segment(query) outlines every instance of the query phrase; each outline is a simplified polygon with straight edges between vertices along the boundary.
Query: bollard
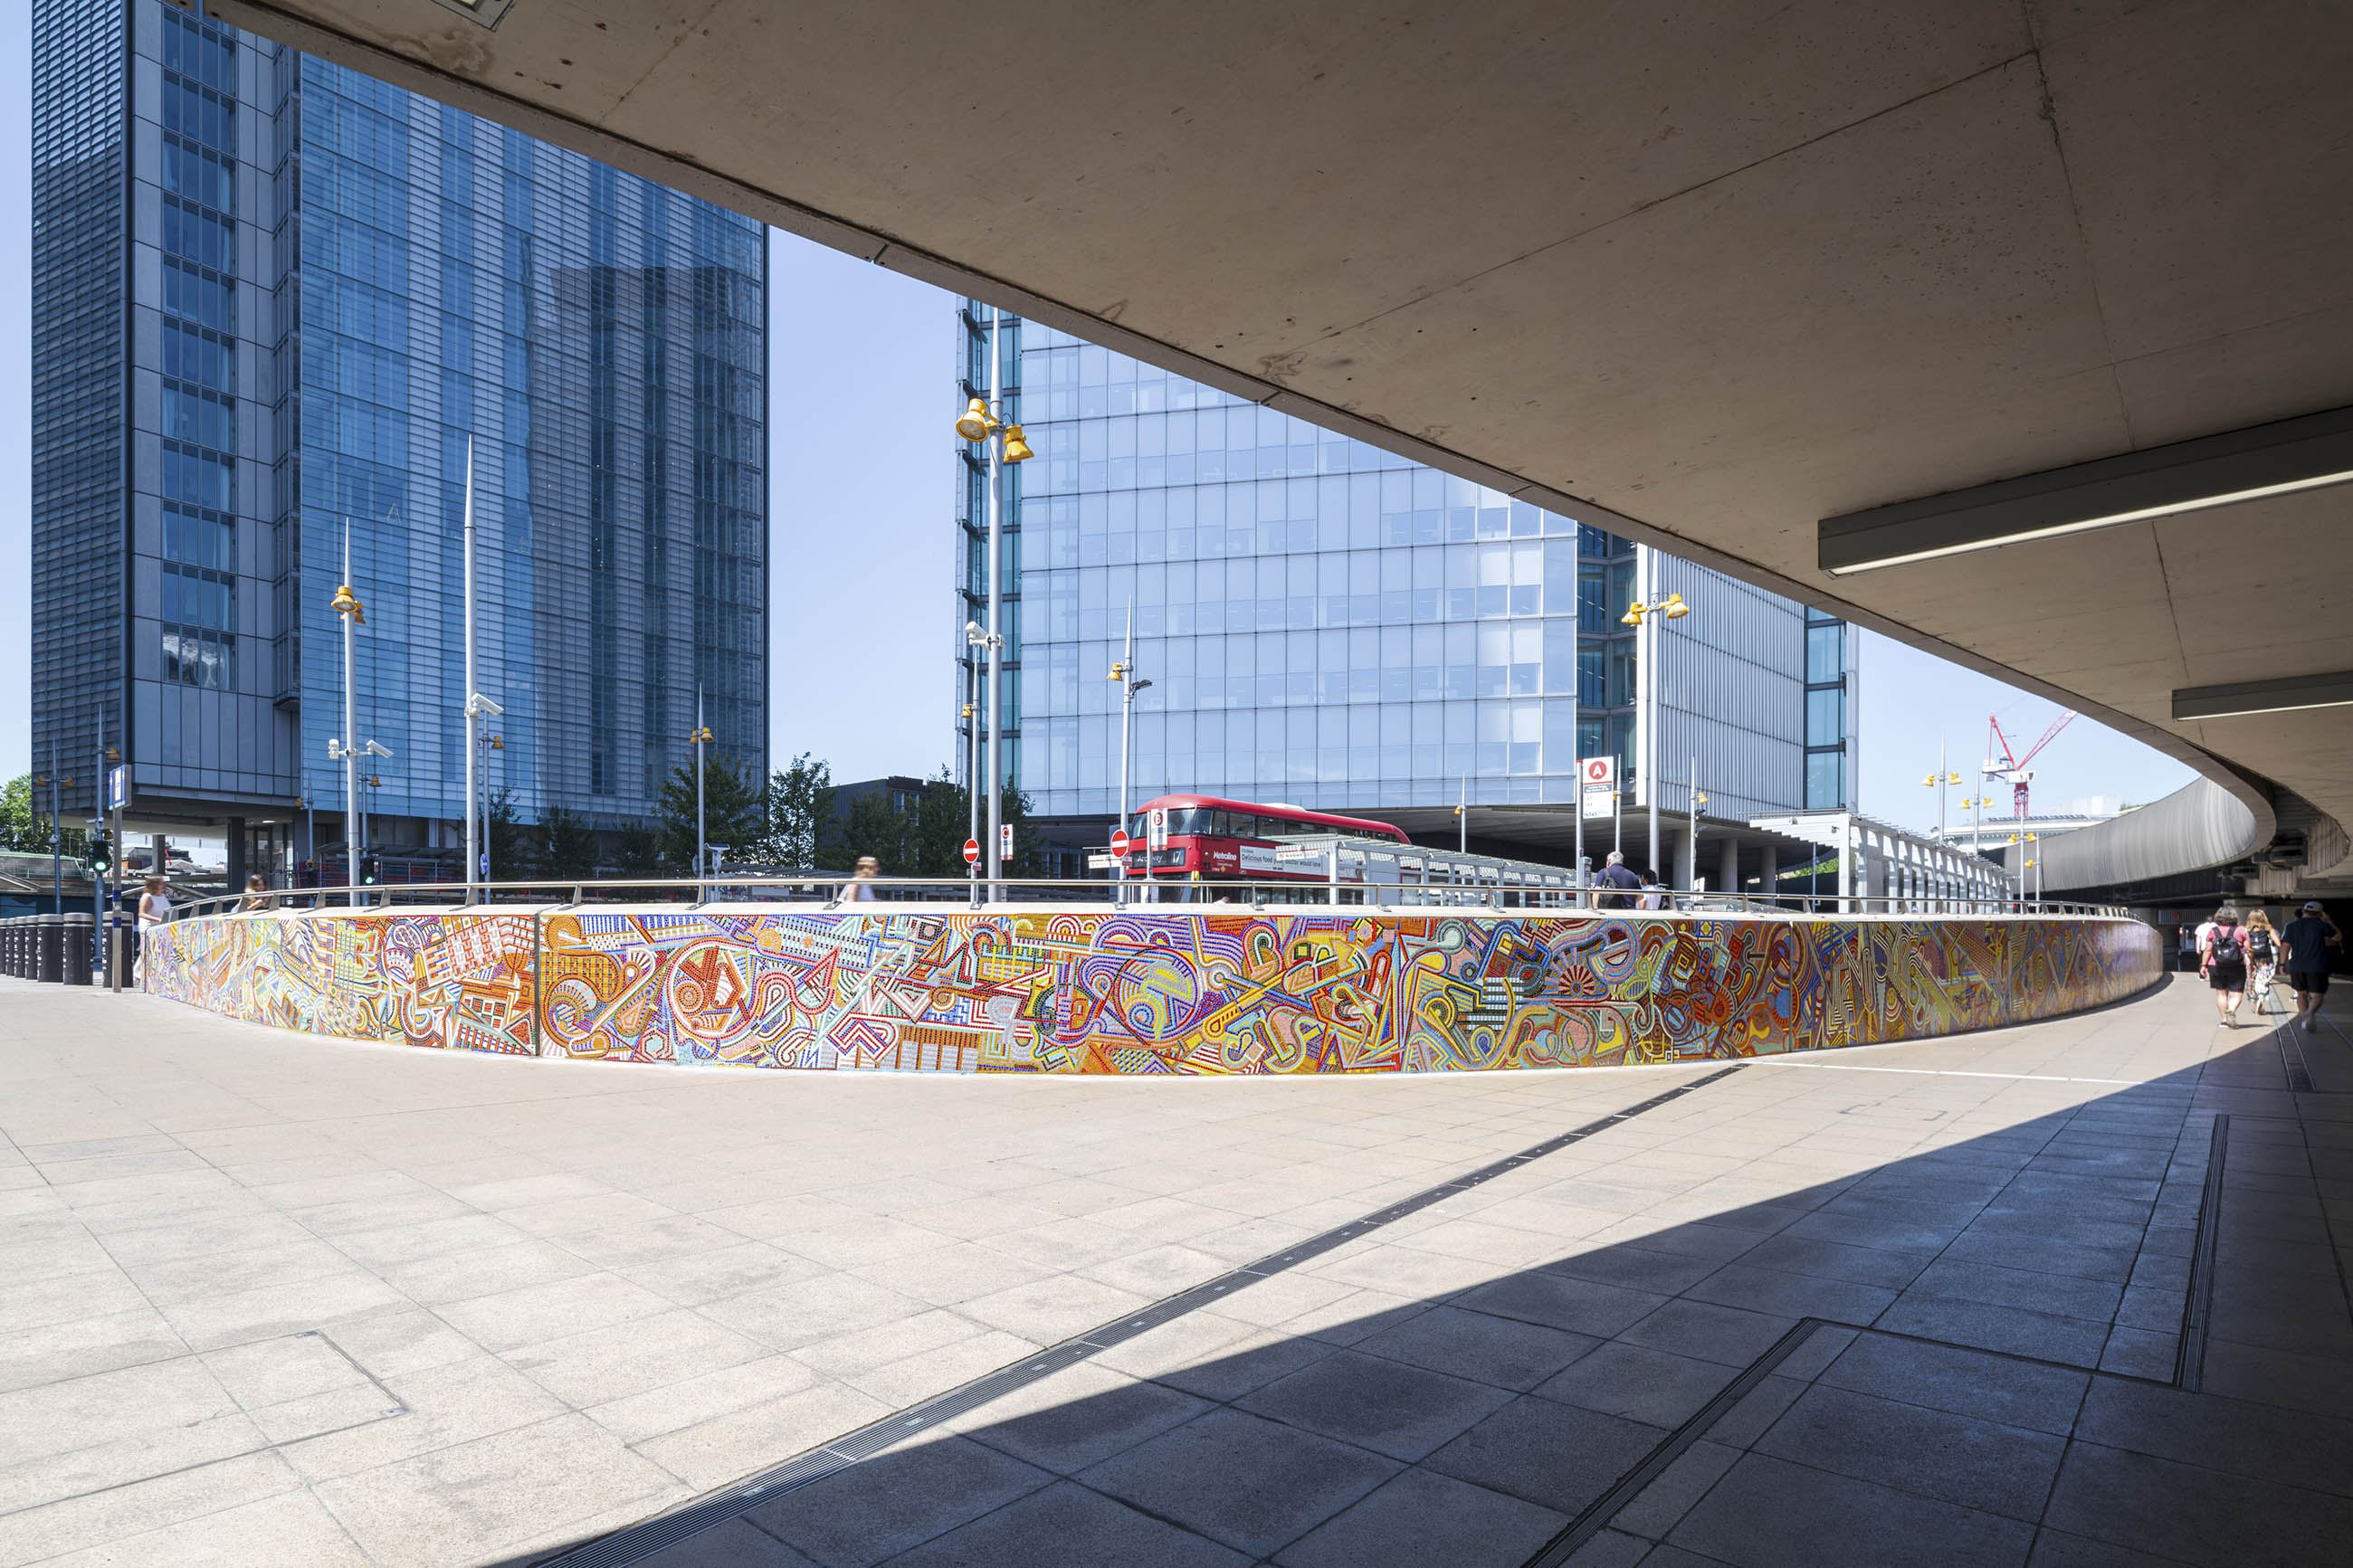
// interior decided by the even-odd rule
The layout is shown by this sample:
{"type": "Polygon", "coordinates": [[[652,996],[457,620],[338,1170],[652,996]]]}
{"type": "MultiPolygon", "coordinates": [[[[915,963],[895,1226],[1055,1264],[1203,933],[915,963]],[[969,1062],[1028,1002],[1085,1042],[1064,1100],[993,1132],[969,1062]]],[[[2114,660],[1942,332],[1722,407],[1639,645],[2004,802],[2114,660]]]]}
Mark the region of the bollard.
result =
{"type": "Polygon", "coordinates": [[[136,933],[133,918],[120,910],[110,913],[111,931],[108,939],[108,950],[117,973],[111,976],[111,988],[118,990],[138,989],[133,984],[132,970],[137,955],[136,933]]]}
{"type": "Polygon", "coordinates": [[[45,983],[59,983],[63,978],[62,948],[64,918],[55,913],[37,917],[37,979],[45,983]]]}
{"type": "Polygon", "coordinates": [[[70,911],[64,917],[62,950],[63,982],[68,984],[90,985],[92,982],[94,957],[92,946],[93,917],[89,912],[70,911]]]}

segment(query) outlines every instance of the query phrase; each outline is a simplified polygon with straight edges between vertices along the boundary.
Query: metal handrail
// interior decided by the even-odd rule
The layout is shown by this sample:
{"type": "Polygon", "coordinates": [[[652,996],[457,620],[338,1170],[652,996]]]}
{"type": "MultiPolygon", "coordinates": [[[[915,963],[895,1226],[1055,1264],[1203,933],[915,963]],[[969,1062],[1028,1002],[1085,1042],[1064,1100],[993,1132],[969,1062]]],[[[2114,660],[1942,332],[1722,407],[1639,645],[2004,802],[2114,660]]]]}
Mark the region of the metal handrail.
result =
{"type": "MultiPolygon", "coordinates": [[[[521,904],[565,909],[599,902],[791,905],[841,910],[867,901],[849,898],[854,885],[873,890],[875,904],[992,912],[1030,904],[1060,910],[1090,904],[1113,910],[1170,913],[1224,909],[1400,914],[1449,910],[1502,915],[1552,911],[1711,918],[1733,915],[1894,919],[1988,917],[2131,918],[2124,907],[2061,900],[1852,894],[1749,894],[1482,884],[1394,885],[1305,879],[1275,882],[1248,879],[1156,883],[1057,879],[997,879],[996,899],[977,903],[972,884],[962,879],[722,875],[706,877],[533,879],[480,884],[448,883],[361,885],[359,909],[378,910],[420,902],[460,910],[521,904]],[[684,899],[614,900],[613,893],[642,889],[692,893],[684,899]],[[727,890],[791,889],[798,897],[725,899],[727,890]],[[1029,899],[1004,896],[1015,889],[1030,889],[1029,899]]],[[[174,919],[221,913],[322,913],[349,909],[351,886],[236,893],[190,900],[174,909],[174,919]],[[269,900],[262,910],[237,909],[249,900],[269,900]]]]}

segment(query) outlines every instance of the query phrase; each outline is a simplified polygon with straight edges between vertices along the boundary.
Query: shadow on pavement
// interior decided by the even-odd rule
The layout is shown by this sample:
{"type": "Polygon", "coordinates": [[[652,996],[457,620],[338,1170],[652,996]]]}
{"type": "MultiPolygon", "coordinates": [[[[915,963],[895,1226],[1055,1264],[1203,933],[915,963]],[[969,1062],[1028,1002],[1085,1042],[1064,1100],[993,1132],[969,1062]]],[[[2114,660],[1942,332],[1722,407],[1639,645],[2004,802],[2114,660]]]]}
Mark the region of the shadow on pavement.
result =
{"type": "MultiPolygon", "coordinates": [[[[668,1546],[654,1529],[506,1559],[529,1563],[949,1568],[1279,1563],[1300,1568],[1520,1564],[2306,1563],[2342,1559],[2353,1519],[2353,1326],[2333,1221],[2353,1192],[2353,1097],[2290,1094],[2291,1054],[2268,1032],[2200,1067],[1849,1174],[1490,1278],[1624,1220],[1621,1194],[1540,1160],[1054,1370],[930,1432],[793,1490],[728,1505],[738,1515],[668,1546]],[[1397,1302],[1369,1314],[1356,1304],[1369,1289],[1397,1302]]],[[[1620,1125],[1660,1135],[1736,1116],[1745,1130],[1780,1124],[1793,1143],[1832,1120],[1927,1127],[1951,1111],[1920,1089],[1957,1081],[1754,1067],[1620,1125]]]]}

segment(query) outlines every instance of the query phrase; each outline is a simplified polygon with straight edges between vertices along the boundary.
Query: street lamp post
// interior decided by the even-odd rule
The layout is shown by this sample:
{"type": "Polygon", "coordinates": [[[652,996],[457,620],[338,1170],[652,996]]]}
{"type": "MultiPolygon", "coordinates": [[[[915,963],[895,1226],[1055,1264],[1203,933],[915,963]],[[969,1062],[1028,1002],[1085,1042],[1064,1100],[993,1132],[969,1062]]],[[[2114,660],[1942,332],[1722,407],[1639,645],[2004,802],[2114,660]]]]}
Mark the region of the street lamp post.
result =
{"type": "MultiPolygon", "coordinates": [[[[1134,656],[1134,608],[1132,599],[1128,608],[1124,658],[1113,664],[1108,679],[1122,685],[1123,713],[1122,747],[1118,816],[1119,828],[1124,831],[1128,827],[1132,742],[1132,714],[1134,697],[1154,684],[1148,679],[1135,679],[1134,656]]],[[[1116,857],[1120,902],[1125,903],[1126,858],[1124,854],[1116,857]]]]}
{"type": "Polygon", "coordinates": [[[329,739],[328,750],[331,759],[343,762],[345,811],[348,905],[360,907],[357,837],[359,818],[357,760],[361,752],[356,742],[356,703],[354,647],[354,626],[364,623],[364,607],[351,587],[350,524],[347,517],[344,522],[342,579],[331,602],[331,608],[341,617],[343,672],[343,723],[342,736],[329,739]]]}
{"type": "MultiPolygon", "coordinates": [[[[1639,636],[1637,658],[1641,690],[1642,764],[1641,773],[1648,825],[1648,868],[1655,873],[1660,855],[1659,792],[1656,782],[1660,724],[1659,718],[1658,620],[1678,620],[1691,614],[1679,592],[1654,602],[1638,596],[1620,621],[1636,628],[1639,636]]],[[[1638,546],[1638,594],[1655,592],[1657,552],[1648,546],[1638,546]]]]}
{"type": "Polygon", "coordinates": [[[704,721],[703,692],[699,685],[697,700],[697,727],[690,737],[695,748],[696,799],[696,844],[693,867],[698,884],[705,874],[705,793],[704,788],[705,757],[704,747],[712,739],[712,732],[704,721]]]}
{"type": "Polygon", "coordinates": [[[467,815],[465,838],[467,901],[471,903],[477,888],[489,880],[488,850],[487,771],[480,752],[480,721],[484,717],[503,717],[502,707],[480,692],[477,663],[477,630],[476,520],[473,441],[470,435],[467,446],[463,522],[465,700],[463,709],[467,731],[467,815]]]}
{"type": "MultiPolygon", "coordinates": [[[[993,646],[993,638],[978,622],[968,620],[965,629],[968,656],[967,700],[963,710],[967,730],[967,766],[968,840],[986,852],[980,837],[981,825],[980,673],[984,651],[993,646]]],[[[980,905],[981,858],[976,854],[968,867],[973,908],[980,905]]]]}
{"type": "Polygon", "coordinates": [[[1689,812],[1689,848],[1691,871],[1687,879],[1688,890],[1696,892],[1698,878],[1697,843],[1700,832],[1699,822],[1699,807],[1706,803],[1707,797],[1699,790],[1696,780],[1697,763],[1695,755],[1690,759],[1690,772],[1688,775],[1689,812]]]}
{"type": "Polygon", "coordinates": [[[955,427],[965,441],[983,444],[987,460],[987,669],[984,704],[988,726],[987,837],[981,847],[992,868],[987,883],[993,891],[997,884],[1003,777],[1001,749],[1002,574],[1001,570],[1002,477],[1005,467],[1024,461],[1033,455],[1018,425],[1004,420],[1000,336],[1004,312],[992,305],[988,338],[988,391],[986,398],[974,396],[955,427]]]}

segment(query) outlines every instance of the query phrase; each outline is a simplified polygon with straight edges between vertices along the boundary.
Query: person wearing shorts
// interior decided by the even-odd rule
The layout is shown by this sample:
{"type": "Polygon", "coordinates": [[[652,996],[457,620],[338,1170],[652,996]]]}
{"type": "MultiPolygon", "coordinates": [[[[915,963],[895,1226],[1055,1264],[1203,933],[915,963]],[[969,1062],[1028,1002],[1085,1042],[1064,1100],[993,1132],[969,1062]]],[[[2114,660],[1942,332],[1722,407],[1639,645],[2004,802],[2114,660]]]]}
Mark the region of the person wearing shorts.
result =
{"type": "Polygon", "coordinates": [[[2235,910],[2219,911],[2204,949],[2204,972],[2214,994],[2220,1022],[2234,1029],[2237,1025],[2237,1011],[2242,1003],[2247,984],[2247,941],[2245,930],[2238,925],[2235,910]]]}
{"type": "Polygon", "coordinates": [[[2281,934],[2287,974],[2297,1000],[2296,1026],[2306,1032],[2316,1032],[2318,1015],[2327,992],[2333,961],[2330,948],[2341,949],[2342,936],[2316,900],[2306,900],[2297,919],[2289,922],[2281,934]]]}
{"type": "Polygon", "coordinates": [[[2249,974],[2249,993],[2256,1000],[2256,1012],[2259,1017],[2266,1013],[2277,971],[2280,953],[2277,936],[2265,912],[2258,909],[2248,916],[2245,931],[2249,974]]]}

